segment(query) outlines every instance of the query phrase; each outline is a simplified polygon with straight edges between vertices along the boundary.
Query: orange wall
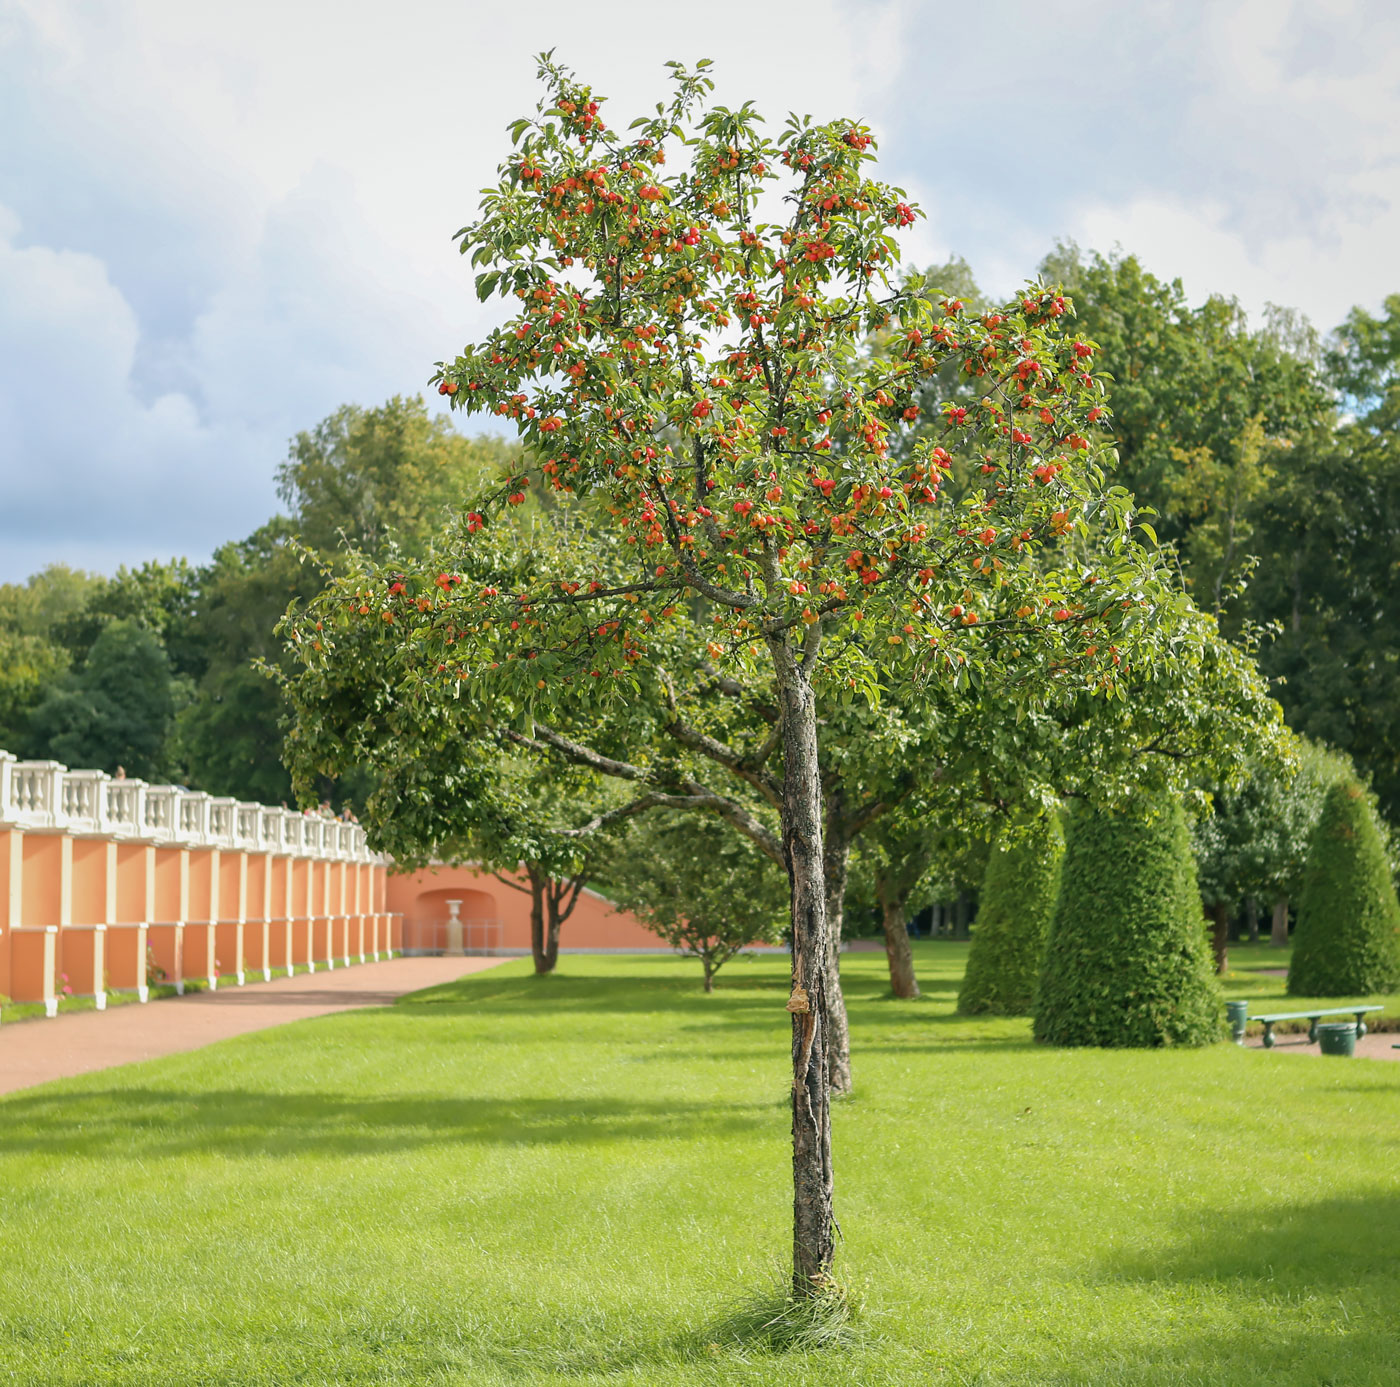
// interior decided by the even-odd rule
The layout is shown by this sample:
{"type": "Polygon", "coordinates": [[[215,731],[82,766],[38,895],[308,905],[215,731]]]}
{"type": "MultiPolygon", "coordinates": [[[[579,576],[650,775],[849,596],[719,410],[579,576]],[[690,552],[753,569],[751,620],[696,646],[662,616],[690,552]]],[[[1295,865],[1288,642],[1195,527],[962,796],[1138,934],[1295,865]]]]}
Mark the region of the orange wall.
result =
{"type": "MultiPolygon", "coordinates": [[[[528,952],[530,948],[530,898],[528,882],[521,873],[504,874],[524,889],[512,889],[491,875],[469,866],[442,866],[411,873],[387,875],[387,910],[404,916],[405,947],[444,948],[448,899],[461,899],[460,917],[466,922],[498,921],[497,929],[481,928],[467,934],[467,947],[484,946],[528,952]]],[[[617,911],[605,899],[585,889],[560,931],[560,950],[665,950],[669,948],[628,913],[617,911]]]]}
{"type": "Polygon", "coordinates": [[[105,1003],[104,974],[114,988],[136,988],[145,999],[147,948],[170,982],[182,987],[187,980],[207,982],[217,960],[224,974],[291,966],[301,970],[345,964],[403,948],[401,928],[382,910],[384,866],[376,863],[317,860],[218,847],[184,848],[48,830],[13,830],[0,828],[0,994],[18,1002],[42,1002],[52,1015],[65,973],[76,994],[95,996],[99,1007],[105,1003]],[[294,924],[287,924],[289,878],[292,886],[294,924]],[[313,925],[303,914],[308,906],[320,918],[313,925]]]}

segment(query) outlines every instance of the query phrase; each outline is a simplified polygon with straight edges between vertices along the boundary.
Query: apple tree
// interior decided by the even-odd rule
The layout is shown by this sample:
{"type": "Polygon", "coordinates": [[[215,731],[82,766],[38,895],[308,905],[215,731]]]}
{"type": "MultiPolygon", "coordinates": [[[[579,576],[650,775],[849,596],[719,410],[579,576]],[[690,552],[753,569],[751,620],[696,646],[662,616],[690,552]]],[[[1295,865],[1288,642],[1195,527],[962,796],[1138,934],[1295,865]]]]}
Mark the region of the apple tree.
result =
{"type": "Polygon", "coordinates": [[[978,313],[898,274],[898,233],[921,215],[901,191],[873,178],[874,140],[860,123],[793,118],[772,137],[753,108],[711,105],[707,64],[673,68],[673,96],[623,133],[604,120],[602,97],[545,56],[541,105],[512,126],[513,149],[460,240],[483,298],[500,300],[501,323],[437,369],[437,387],[455,406],[516,428],[529,461],[463,512],[450,549],[386,587],[341,579],[294,627],[308,662],[334,663],[346,629],[357,624],[396,646],[423,701],[477,700],[529,744],[549,743],[551,718],[621,718],[632,705],[665,700],[657,658],[670,644],[703,645],[716,677],[761,694],[774,716],[761,771],[780,801],[780,850],[790,885],[794,1294],[829,1288],[835,1237],[828,1075],[827,918],[819,701],[874,701],[889,686],[974,700],[990,689],[1019,717],[1076,693],[1115,700],[1135,667],[1164,657],[1163,639],[1186,609],[1136,535],[1131,497],[1107,484],[1106,406],[1092,342],[1074,334],[1071,302],[1038,283],[998,310],[978,313]],[[499,518],[536,488],[551,488],[607,521],[590,545],[556,545],[547,569],[499,518]],[[924,386],[947,368],[979,385],[934,411],[931,430],[924,386]],[[953,501],[944,492],[956,458],[976,481],[953,501]],[[898,339],[897,350],[872,354],[864,344],[876,332],[898,339]],[[1097,534],[1093,562],[1084,562],[1073,538],[1097,534]]]}

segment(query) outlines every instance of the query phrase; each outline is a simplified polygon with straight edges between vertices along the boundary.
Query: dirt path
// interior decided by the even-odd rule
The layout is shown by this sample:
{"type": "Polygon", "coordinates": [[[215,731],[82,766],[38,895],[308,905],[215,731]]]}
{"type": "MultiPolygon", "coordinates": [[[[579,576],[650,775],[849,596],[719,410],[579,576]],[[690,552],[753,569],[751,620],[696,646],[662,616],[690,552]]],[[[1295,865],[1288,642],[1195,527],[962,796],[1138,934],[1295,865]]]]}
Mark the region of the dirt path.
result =
{"type": "Polygon", "coordinates": [[[294,1021],[352,1009],[387,1005],[410,992],[499,965],[505,958],[414,957],[365,964],[147,1003],[125,1005],[108,1011],[67,1013],[54,1018],[0,1025],[0,1095],[55,1079],[199,1048],[213,1042],[294,1021]]]}
{"type": "MultiPolygon", "coordinates": [[[[1400,1049],[1392,1048],[1400,1043],[1400,1033],[1385,1032],[1381,1033],[1369,1033],[1357,1041],[1355,1057],[1396,1061],[1400,1059],[1400,1049]]],[[[1321,1054],[1320,1048],[1316,1043],[1308,1044],[1306,1033],[1277,1035],[1273,1053],[1280,1054],[1287,1053],[1317,1056],[1321,1054]]],[[[1263,1048],[1261,1037],[1252,1035],[1246,1041],[1247,1048],[1263,1048]]]]}

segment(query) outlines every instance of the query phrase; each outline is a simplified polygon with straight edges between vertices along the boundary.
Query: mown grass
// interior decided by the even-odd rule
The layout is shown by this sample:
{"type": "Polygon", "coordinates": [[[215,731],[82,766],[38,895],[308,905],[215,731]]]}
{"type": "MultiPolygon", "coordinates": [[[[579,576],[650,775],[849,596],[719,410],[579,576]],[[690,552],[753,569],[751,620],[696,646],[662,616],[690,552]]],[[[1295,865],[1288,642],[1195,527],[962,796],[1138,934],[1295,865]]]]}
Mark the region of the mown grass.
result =
{"type": "Polygon", "coordinates": [[[536,981],[518,961],[386,1008],[296,1024],[177,1057],[46,1086],[0,1100],[0,1381],[52,1384],[692,1384],[1184,1384],[1389,1387],[1400,1361],[1400,1173],[1395,1157],[1400,1065],[1215,1047],[1197,1052],[1052,1051],[1031,1045],[1025,1020],[964,1020],[952,1011],[966,946],[920,945],[924,1000],[890,1001],[878,953],[846,956],[858,1088],[835,1114],[841,1273],[862,1313],[840,1348],[788,1347],[745,1329],[781,1283],[789,1238],[784,960],[736,960],[706,998],[694,964],[656,958],[564,957],[559,977],[536,981]]]}

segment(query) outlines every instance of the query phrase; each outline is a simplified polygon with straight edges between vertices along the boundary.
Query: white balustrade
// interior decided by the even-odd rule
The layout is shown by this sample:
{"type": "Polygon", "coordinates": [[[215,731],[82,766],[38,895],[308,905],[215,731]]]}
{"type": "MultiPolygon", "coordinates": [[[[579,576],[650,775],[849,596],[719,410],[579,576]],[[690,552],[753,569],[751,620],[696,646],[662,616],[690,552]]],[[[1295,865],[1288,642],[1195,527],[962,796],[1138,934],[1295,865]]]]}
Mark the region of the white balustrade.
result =
{"type": "Polygon", "coordinates": [[[179,817],[179,802],[181,791],[176,786],[151,786],[147,791],[145,799],[144,830],[143,836],[156,841],[173,841],[177,836],[179,817]]]}
{"type": "Polygon", "coordinates": [[[105,818],[109,831],[127,836],[144,836],[145,829],[147,786],[144,781],[133,779],[114,779],[107,782],[104,788],[105,798],[105,818]]]}
{"type": "Polygon", "coordinates": [[[260,821],[263,807],[259,804],[248,802],[239,802],[236,807],[235,822],[235,844],[245,850],[254,851],[260,847],[260,821]]]}
{"type": "Polygon", "coordinates": [[[305,830],[308,821],[304,815],[287,809],[283,814],[283,842],[285,850],[294,854],[301,853],[306,849],[305,830]]]}
{"type": "Polygon", "coordinates": [[[177,833],[180,838],[194,845],[215,845],[210,841],[209,814],[211,797],[206,792],[186,792],[179,795],[177,833]]]}
{"type": "Polygon", "coordinates": [[[55,761],[23,761],[0,749],[0,827],[128,837],[150,842],[259,851],[342,860],[378,862],[385,860],[368,849],[364,829],[353,823],[191,791],[178,786],[152,785],[137,779],[113,779],[98,770],[70,770],[55,761]]]}
{"type": "Polygon", "coordinates": [[[237,801],[229,796],[209,799],[209,816],[208,829],[209,835],[217,845],[223,848],[231,848],[235,846],[237,801]]]}
{"type": "Polygon", "coordinates": [[[45,828],[60,826],[62,817],[62,777],[67,768],[55,761],[16,761],[11,768],[10,802],[6,814],[7,820],[24,827],[45,828]]]}
{"type": "Polygon", "coordinates": [[[110,779],[104,772],[93,770],[68,770],[61,777],[59,783],[59,799],[62,815],[69,830],[80,833],[99,833],[105,830],[104,786],[110,779]]]}
{"type": "Polygon", "coordinates": [[[275,853],[281,850],[283,845],[283,822],[285,811],[264,806],[260,810],[260,846],[262,850],[275,853]]]}
{"type": "Polygon", "coordinates": [[[11,753],[0,749],[0,824],[7,824],[14,821],[17,810],[12,808],[13,778],[13,768],[18,759],[11,753]]]}

